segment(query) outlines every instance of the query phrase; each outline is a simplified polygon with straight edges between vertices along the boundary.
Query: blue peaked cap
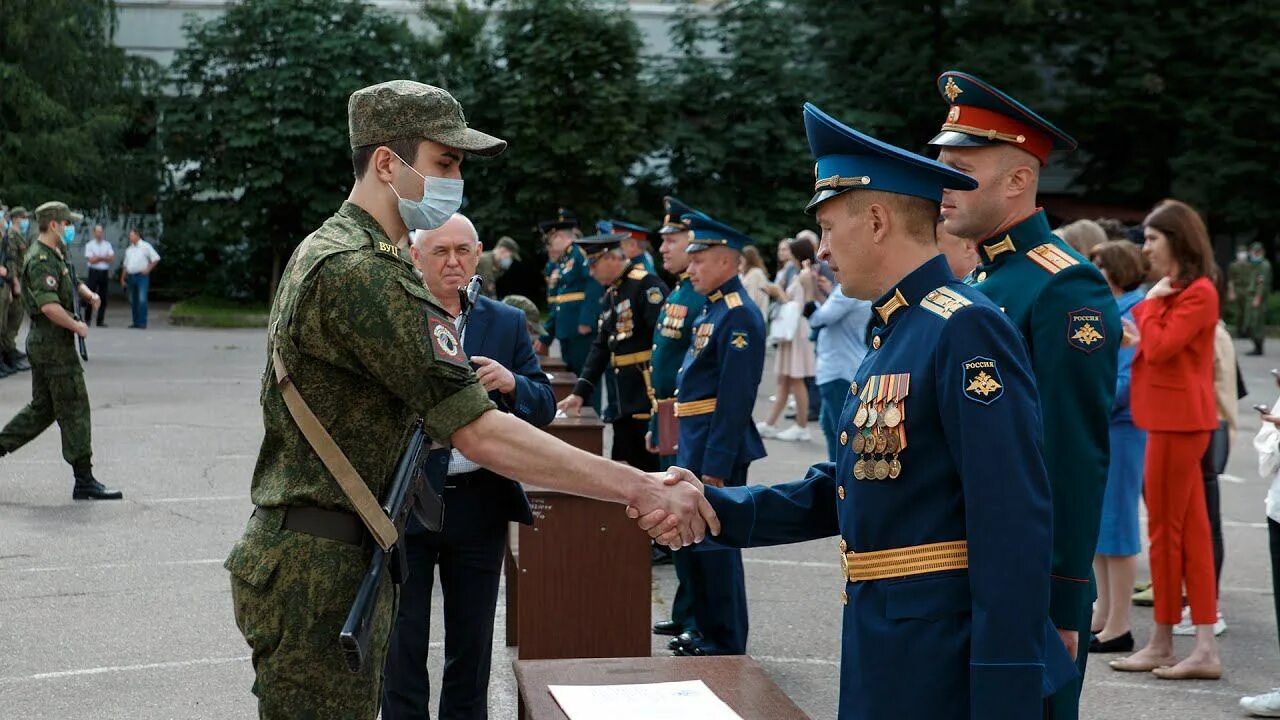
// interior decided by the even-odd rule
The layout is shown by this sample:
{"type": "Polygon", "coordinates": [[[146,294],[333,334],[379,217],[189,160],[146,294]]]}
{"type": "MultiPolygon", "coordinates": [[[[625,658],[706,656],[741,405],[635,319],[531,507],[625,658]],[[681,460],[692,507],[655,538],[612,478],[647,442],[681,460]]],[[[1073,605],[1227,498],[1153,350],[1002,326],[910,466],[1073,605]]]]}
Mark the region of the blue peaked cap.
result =
{"type": "Polygon", "coordinates": [[[919,197],[940,203],[943,189],[972,190],[979,185],[975,179],[935,161],[872,138],[840,122],[810,103],[804,103],[804,120],[810,148],[815,160],[815,194],[804,210],[811,213],[822,202],[853,189],[868,189],[919,197]]]}
{"type": "Polygon", "coordinates": [[[682,219],[694,233],[686,252],[691,253],[699,252],[711,247],[722,246],[728,247],[741,252],[746,246],[755,244],[751,238],[737,229],[715,220],[701,213],[684,215],[682,219]]]}
{"type": "Polygon", "coordinates": [[[682,218],[694,215],[706,218],[710,218],[706,214],[671,196],[665,196],[664,201],[664,217],[663,224],[659,230],[659,234],[668,234],[682,232],[689,230],[688,223],[682,218]]]}

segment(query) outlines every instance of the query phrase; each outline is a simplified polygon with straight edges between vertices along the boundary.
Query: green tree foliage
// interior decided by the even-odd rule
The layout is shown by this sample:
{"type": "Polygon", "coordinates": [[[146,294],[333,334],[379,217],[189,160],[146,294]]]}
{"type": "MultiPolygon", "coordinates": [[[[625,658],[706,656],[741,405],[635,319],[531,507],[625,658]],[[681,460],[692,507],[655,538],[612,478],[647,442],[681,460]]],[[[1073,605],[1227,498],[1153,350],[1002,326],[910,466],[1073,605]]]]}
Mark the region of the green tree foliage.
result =
{"type": "Polygon", "coordinates": [[[588,0],[506,0],[491,7],[492,26],[486,30],[482,12],[458,3],[427,3],[427,17],[440,29],[424,56],[430,59],[421,76],[451,90],[464,106],[470,124],[510,142],[505,154],[493,162],[472,162],[464,167],[468,202],[466,212],[475,217],[486,239],[509,233],[528,249],[536,243],[530,228],[561,205],[571,207],[585,222],[612,215],[629,204],[626,183],[632,165],[648,146],[648,89],[641,78],[641,36],[625,4],[604,4],[588,0]]]}
{"type": "Polygon", "coordinates": [[[0,197],[7,203],[34,206],[54,198],[91,211],[144,212],[152,209],[160,164],[155,142],[155,89],[160,74],[152,61],[128,57],[110,42],[115,28],[115,8],[109,0],[41,0],[37,2],[5,3],[0,23],[0,197]]]}
{"type": "Polygon", "coordinates": [[[292,249],[340,205],[353,183],[346,119],[348,96],[361,87],[409,75],[410,58],[417,50],[406,23],[361,3],[348,0],[245,0],[229,6],[225,14],[209,22],[193,21],[185,27],[189,44],[175,58],[176,94],[166,105],[162,141],[173,172],[165,189],[166,237],[176,264],[193,273],[204,270],[208,289],[219,295],[269,297],[292,249]]]}
{"type": "Polygon", "coordinates": [[[676,57],[657,72],[658,101],[662,116],[656,151],[666,162],[665,171],[646,177],[649,186],[672,194],[750,233],[765,246],[811,223],[802,212],[812,190],[812,166],[802,125],[802,105],[807,98],[806,89],[818,85],[804,36],[792,30],[803,26],[804,13],[794,4],[755,0],[732,0],[716,5],[710,13],[688,2],[679,10],[671,32],[676,57]]]}

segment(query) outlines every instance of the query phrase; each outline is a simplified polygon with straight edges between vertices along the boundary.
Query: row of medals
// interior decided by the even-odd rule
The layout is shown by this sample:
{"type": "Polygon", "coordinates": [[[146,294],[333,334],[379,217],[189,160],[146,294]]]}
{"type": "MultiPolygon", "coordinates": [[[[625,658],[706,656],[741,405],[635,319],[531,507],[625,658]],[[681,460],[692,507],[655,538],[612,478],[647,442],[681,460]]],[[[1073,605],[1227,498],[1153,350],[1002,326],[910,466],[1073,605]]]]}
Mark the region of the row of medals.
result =
{"type": "Polygon", "coordinates": [[[614,339],[619,341],[630,338],[634,331],[634,322],[632,313],[630,299],[621,301],[616,307],[617,317],[614,330],[614,339]]]}
{"type": "Polygon", "coordinates": [[[852,420],[855,430],[852,449],[861,457],[855,462],[853,473],[856,480],[875,480],[898,479],[903,468],[897,454],[906,446],[904,404],[900,406],[895,400],[881,401],[863,401],[852,420]]]}

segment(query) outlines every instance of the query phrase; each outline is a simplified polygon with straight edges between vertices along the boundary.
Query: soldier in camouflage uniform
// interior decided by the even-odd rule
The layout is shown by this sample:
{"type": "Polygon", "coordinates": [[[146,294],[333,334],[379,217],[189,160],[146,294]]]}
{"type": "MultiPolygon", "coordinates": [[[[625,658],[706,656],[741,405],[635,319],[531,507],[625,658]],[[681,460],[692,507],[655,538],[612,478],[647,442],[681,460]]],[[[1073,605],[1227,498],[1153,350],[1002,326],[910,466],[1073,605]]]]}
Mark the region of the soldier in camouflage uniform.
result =
{"type": "Polygon", "coordinates": [[[73,288],[65,255],[66,245],[74,236],[74,226],[82,219],[61,202],[49,202],[38,207],[35,214],[40,236],[25,258],[21,281],[24,308],[33,317],[27,343],[32,363],[32,400],[0,432],[0,456],[12,453],[39,435],[56,420],[61,432],[63,457],[73,468],[74,480],[73,499],[121,499],[122,493],[105,488],[93,477],[90,411],[82,368],[76,351],[75,336],[87,336],[88,326],[73,314],[73,292],[78,292],[95,310],[101,299],[83,284],[73,288]]]}
{"type": "Polygon", "coordinates": [[[26,355],[17,348],[16,338],[25,311],[23,305],[21,276],[24,258],[28,245],[26,234],[30,220],[26,208],[19,206],[11,210],[9,227],[0,239],[0,257],[4,258],[4,278],[0,278],[0,377],[15,371],[30,370],[30,365],[26,355]]]}
{"type": "Polygon", "coordinates": [[[518,246],[514,240],[506,235],[498,240],[494,249],[482,252],[477,265],[476,273],[482,277],[482,294],[487,297],[497,299],[497,291],[496,284],[498,280],[510,267],[515,262],[519,262],[521,258],[518,246]]]}
{"type": "Polygon", "coordinates": [[[687,473],[675,473],[692,482],[665,487],[661,475],[645,473],[575,449],[509,415],[497,412],[467,363],[453,321],[423,284],[398,242],[411,229],[434,229],[450,217],[461,200],[460,166],[464,152],[493,156],[504,150],[505,142],[468,128],[459,105],[445,90],[400,79],[358,90],[349,101],[349,130],[356,181],[346,204],[297,247],[283,274],[270,316],[267,365],[261,391],[265,432],[250,490],[256,508],[226,561],[237,624],[252,650],[260,718],[371,720],[378,714],[381,676],[397,595],[384,587],[377,604],[363,672],[348,672],[337,637],[365,572],[373,545],[354,506],[295,422],[282,392],[299,395],[332,440],[318,443],[329,453],[343,452],[370,493],[380,497],[409,438],[415,416],[435,442],[454,446],[472,460],[510,478],[603,500],[675,509],[683,532],[682,542],[694,542],[714,519],[695,479],[687,473]],[[278,358],[282,373],[278,382],[274,360],[278,358]]]}
{"type": "Polygon", "coordinates": [[[1263,354],[1265,334],[1267,301],[1272,285],[1272,268],[1266,257],[1264,246],[1257,241],[1250,245],[1248,255],[1230,266],[1230,295],[1235,311],[1237,337],[1250,339],[1255,347],[1247,354],[1258,356],[1263,354]]]}

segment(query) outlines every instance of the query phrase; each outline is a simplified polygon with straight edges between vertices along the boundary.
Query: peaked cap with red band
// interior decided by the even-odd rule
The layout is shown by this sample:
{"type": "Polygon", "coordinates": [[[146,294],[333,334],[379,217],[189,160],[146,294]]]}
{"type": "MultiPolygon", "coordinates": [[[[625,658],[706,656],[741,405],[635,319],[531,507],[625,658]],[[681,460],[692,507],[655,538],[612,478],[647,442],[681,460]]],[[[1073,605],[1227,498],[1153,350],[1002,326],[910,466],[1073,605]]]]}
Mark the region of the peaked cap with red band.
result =
{"type": "Polygon", "coordinates": [[[930,145],[971,147],[992,145],[1003,142],[1019,147],[1037,158],[1042,164],[1046,164],[1051,150],[1071,151],[1077,147],[1077,141],[1013,98],[979,78],[957,71],[945,71],[937,79],[937,88],[950,107],[946,120],[941,127],[941,132],[930,141],[930,145]]]}

